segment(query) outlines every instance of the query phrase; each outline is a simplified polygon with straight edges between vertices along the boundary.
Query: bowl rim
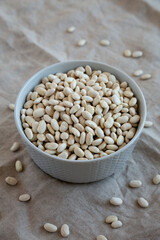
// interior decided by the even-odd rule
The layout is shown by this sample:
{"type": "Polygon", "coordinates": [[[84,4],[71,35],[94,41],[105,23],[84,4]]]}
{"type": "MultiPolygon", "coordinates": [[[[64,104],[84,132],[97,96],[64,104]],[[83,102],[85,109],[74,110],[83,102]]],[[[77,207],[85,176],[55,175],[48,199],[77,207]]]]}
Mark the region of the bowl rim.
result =
{"type": "MultiPolygon", "coordinates": [[[[107,159],[114,157],[128,149],[138,138],[142,131],[146,118],[146,111],[147,113],[146,102],[144,96],[140,88],[134,80],[127,74],[116,67],[115,67],[111,65],[96,61],[86,60],[68,60],[70,61],[65,61],[56,63],[48,66],[40,70],[33,75],[26,81],[22,87],[19,92],[16,100],[14,113],[15,123],[18,131],[23,140],[29,144],[31,148],[38,152],[45,157],[49,157],[54,160],[62,161],[69,164],[70,163],[85,163],[101,161],[107,159]],[[30,82],[34,80],[34,78],[42,73],[53,67],[55,68],[56,66],[66,64],[73,64],[75,63],[79,64],[79,66],[86,65],[98,64],[102,66],[102,67],[106,67],[110,68],[118,73],[120,73],[123,75],[132,82],[136,89],[136,91],[139,91],[141,98],[141,103],[143,106],[143,121],[140,126],[135,135],[124,147],[109,155],[106,155],[102,157],[93,159],[85,160],[74,160],[59,158],[58,156],[49,154],[43,151],[34,145],[26,136],[23,129],[22,125],[19,124],[18,118],[20,118],[20,114],[18,110],[18,102],[21,101],[21,96],[26,86],[28,86],[30,82]]],[[[142,121],[142,116],[141,118],[140,122],[141,121],[142,121]]],[[[20,119],[20,123],[21,123],[21,119],[20,119]]]]}

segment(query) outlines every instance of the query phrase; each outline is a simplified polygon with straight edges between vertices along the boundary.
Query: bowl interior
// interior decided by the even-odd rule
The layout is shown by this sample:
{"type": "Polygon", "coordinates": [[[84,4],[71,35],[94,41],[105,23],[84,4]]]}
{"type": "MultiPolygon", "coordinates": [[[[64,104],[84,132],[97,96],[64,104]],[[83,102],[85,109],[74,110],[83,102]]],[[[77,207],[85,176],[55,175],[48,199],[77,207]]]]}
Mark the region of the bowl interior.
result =
{"type": "MultiPolygon", "coordinates": [[[[132,141],[136,141],[140,134],[143,128],[146,117],[146,105],[144,97],[142,92],[138,86],[133,79],[126,74],[120,70],[112,66],[105,64],[97,62],[91,61],[66,61],[68,62],[63,62],[51,65],[43,69],[31,77],[24,85],[20,91],[17,98],[16,103],[15,110],[14,112],[16,125],[19,132],[22,138],[30,144],[34,148],[35,148],[43,154],[49,156],[47,155],[52,156],[48,154],[39,149],[30,142],[25,135],[22,126],[20,116],[20,112],[26,99],[27,94],[40,82],[43,77],[47,76],[52,73],[53,74],[60,72],[64,73],[72,69],[75,69],[76,67],[90,65],[92,69],[96,70],[100,70],[109,72],[116,76],[117,79],[121,82],[126,81],[129,85],[133,91],[138,100],[139,108],[139,114],[141,118],[139,123],[138,128],[134,137],[126,146],[112,154],[104,157],[109,157],[115,155],[121,151],[126,151],[124,150],[134,142],[132,141]]],[[[99,159],[94,159],[86,161],[94,161],[99,159]]],[[[86,160],[80,160],[77,162],[83,162],[86,160]]],[[[60,159],[54,155],[53,158],[55,158],[60,159]]],[[[67,160],[63,159],[63,161],[67,161],[70,162],[67,160]]],[[[69,160],[72,161],[76,161],[74,160],[69,160]]]]}

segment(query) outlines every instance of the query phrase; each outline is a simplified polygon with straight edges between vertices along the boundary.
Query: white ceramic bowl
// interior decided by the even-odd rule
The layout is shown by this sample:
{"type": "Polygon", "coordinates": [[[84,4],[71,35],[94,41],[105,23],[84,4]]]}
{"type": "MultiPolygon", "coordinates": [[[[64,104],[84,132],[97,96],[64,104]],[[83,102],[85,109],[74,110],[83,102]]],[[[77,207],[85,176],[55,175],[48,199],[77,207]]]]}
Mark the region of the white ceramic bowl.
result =
{"type": "Polygon", "coordinates": [[[55,178],[60,179],[64,181],[76,183],[84,183],[97,181],[105,178],[114,174],[120,173],[130,158],[133,150],[142,131],[146,117],[146,105],[144,97],[140,89],[137,85],[134,80],[126,74],[116,68],[109,65],[97,62],[91,61],[83,61],[73,61],[61,62],[47,67],[43,69],[31,77],[24,85],[20,91],[17,99],[14,113],[16,125],[20,135],[27,148],[28,152],[35,163],[45,172],[55,178]],[[109,72],[115,75],[120,82],[125,81],[129,84],[138,100],[139,108],[140,120],[137,131],[133,139],[123,148],[110,155],[101,158],[90,160],[69,160],[61,159],[53,155],[49,155],[38,148],[28,140],[24,133],[21,122],[20,116],[20,112],[23,107],[27,94],[39,83],[44,76],[47,76],[52,73],[52,74],[60,72],[66,72],[79,66],[84,66],[89,65],[94,69],[105,71],[109,72]]]}

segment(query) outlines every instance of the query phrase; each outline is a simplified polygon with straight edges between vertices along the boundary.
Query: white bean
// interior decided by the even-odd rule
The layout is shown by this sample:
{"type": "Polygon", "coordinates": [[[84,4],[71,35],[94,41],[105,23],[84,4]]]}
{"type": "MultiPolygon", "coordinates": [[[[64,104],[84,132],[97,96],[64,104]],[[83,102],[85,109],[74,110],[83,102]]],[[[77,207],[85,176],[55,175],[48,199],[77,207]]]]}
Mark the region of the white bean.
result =
{"type": "Polygon", "coordinates": [[[121,221],[117,220],[119,221],[115,221],[111,223],[111,227],[115,229],[122,227],[122,225],[123,225],[121,221]]]}
{"type": "Polygon", "coordinates": [[[104,124],[105,127],[107,128],[111,128],[113,125],[114,121],[112,117],[108,117],[105,123],[104,124]]]}
{"type": "Polygon", "coordinates": [[[33,104],[33,101],[32,100],[28,100],[24,105],[24,108],[28,109],[26,108],[31,108],[33,104]]]}
{"type": "Polygon", "coordinates": [[[130,123],[138,123],[140,119],[140,116],[138,115],[136,115],[130,118],[130,123]]]}
{"type": "Polygon", "coordinates": [[[129,186],[133,188],[137,188],[141,186],[142,184],[143,183],[139,180],[132,180],[129,182],[129,186]]]}
{"type": "Polygon", "coordinates": [[[97,240],[107,240],[107,238],[103,235],[98,235],[97,238],[97,240]]]}
{"type": "Polygon", "coordinates": [[[106,101],[102,100],[100,102],[101,107],[105,109],[107,109],[105,108],[109,109],[109,107],[106,101]]]}
{"type": "Polygon", "coordinates": [[[106,39],[104,39],[100,41],[100,45],[105,46],[109,46],[110,45],[110,41],[106,39]]]}
{"type": "Polygon", "coordinates": [[[125,57],[130,57],[132,55],[131,50],[127,49],[126,49],[123,54],[125,57]]]}
{"type": "Polygon", "coordinates": [[[100,138],[104,138],[104,134],[103,130],[99,127],[98,126],[95,130],[95,134],[100,138]]]}
{"type": "Polygon", "coordinates": [[[67,159],[68,157],[68,152],[66,151],[64,151],[57,156],[60,158],[67,159]]]}
{"type": "Polygon", "coordinates": [[[117,141],[116,141],[118,146],[121,146],[124,142],[124,136],[120,135],[117,139],[117,141]]]}
{"type": "Polygon", "coordinates": [[[23,170],[23,166],[21,161],[19,160],[17,160],[15,164],[15,168],[17,172],[22,172],[23,170]]]}
{"type": "Polygon", "coordinates": [[[66,143],[63,143],[59,144],[59,145],[57,149],[57,153],[58,151],[59,153],[64,151],[66,148],[66,143]]]}
{"type": "Polygon", "coordinates": [[[8,106],[10,110],[14,111],[15,105],[16,104],[10,103],[8,106]]]}
{"type": "Polygon", "coordinates": [[[150,121],[146,121],[144,125],[145,128],[148,128],[152,126],[153,124],[154,123],[150,121]]]}
{"type": "Polygon", "coordinates": [[[80,46],[84,46],[86,44],[86,40],[84,39],[82,39],[78,41],[77,45],[80,46]]]}
{"type": "Polygon", "coordinates": [[[20,147],[19,143],[18,142],[14,142],[10,149],[12,152],[18,151],[20,147]]]}
{"type": "Polygon", "coordinates": [[[85,150],[84,153],[86,158],[89,159],[93,159],[93,155],[89,150],[85,150]]]}
{"type": "Polygon", "coordinates": [[[124,91],[124,96],[129,98],[133,96],[133,92],[129,91],[124,91]]]}
{"type": "Polygon", "coordinates": [[[74,152],[78,157],[83,157],[84,155],[84,154],[83,150],[78,147],[75,147],[74,152]]]}
{"type": "Polygon", "coordinates": [[[69,228],[70,227],[66,224],[63,224],[60,231],[63,238],[64,237],[68,237],[70,233],[69,228]]]}
{"type": "Polygon", "coordinates": [[[12,177],[8,177],[10,176],[6,177],[5,182],[9,185],[13,186],[17,184],[18,182],[16,178],[12,177]]]}
{"type": "Polygon", "coordinates": [[[76,104],[71,108],[70,113],[70,114],[74,114],[75,113],[80,109],[80,105],[76,104]]]}
{"type": "Polygon", "coordinates": [[[54,99],[50,99],[48,102],[49,104],[54,106],[58,104],[59,102],[59,101],[54,99]]]}
{"type": "Polygon", "coordinates": [[[137,58],[142,56],[143,54],[143,52],[141,51],[135,51],[132,53],[132,57],[137,58]]]}
{"type": "Polygon", "coordinates": [[[120,105],[121,103],[121,102],[117,95],[113,95],[112,98],[112,102],[117,105],[120,105]]]}
{"type": "Polygon", "coordinates": [[[86,134],[85,132],[82,132],[80,138],[80,143],[81,145],[84,144],[85,140],[86,134]]]}
{"type": "Polygon", "coordinates": [[[137,70],[132,74],[137,77],[142,75],[143,74],[143,70],[139,69],[140,70],[137,70]]]}
{"type": "Polygon", "coordinates": [[[59,125],[56,119],[52,119],[51,121],[51,125],[54,130],[57,131],[59,130],[59,125]]]}
{"type": "MultiPolygon", "coordinates": [[[[45,135],[43,134],[37,134],[37,139],[41,142],[45,141],[45,135]]],[[[41,149],[43,148],[41,147],[40,147],[41,149]]]]}
{"type": "Polygon", "coordinates": [[[86,111],[84,111],[83,113],[82,111],[82,116],[87,120],[91,120],[92,118],[92,116],[90,112],[86,111]]]}
{"type": "Polygon", "coordinates": [[[47,132],[46,137],[50,142],[53,142],[54,140],[54,138],[52,134],[48,133],[47,132]]]}
{"type": "Polygon", "coordinates": [[[61,112],[65,110],[65,108],[63,106],[57,105],[53,107],[55,108],[54,109],[59,112],[61,112]]]}
{"type": "Polygon", "coordinates": [[[66,107],[70,107],[68,108],[73,107],[73,103],[68,101],[63,101],[63,106],[66,107]]]}
{"type": "Polygon", "coordinates": [[[68,127],[68,122],[67,124],[64,120],[61,124],[60,129],[61,132],[63,132],[67,131],[68,127]]]}
{"type": "Polygon", "coordinates": [[[84,96],[81,98],[87,102],[92,102],[93,100],[93,98],[89,96],[84,96]]]}
{"type": "Polygon", "coordinates": [[[129,117],[127,116],[121,116],[117,118],[117,122],[119,122],[121,124],[128,122],[129,117]]]}
{"type": "Polygon", "coordinates": [[[46,122],[43,120],[42,119],[39,123],[38,128],[37,126],[37,131],[40,133],[44,133],[46,130],[46,122]]]}
{"type": "Polygon", "coordinates": [[[71,118],[74,123],[78,123],[79,121],[79,119],[73,114],[72,113],[71,118]]]}
{"type": "Polygon", "coordinates": [[[142,75],[140,79],[145,80],[147,80],[151,78],[151,74],[145,74],[143,75],[142,75]]]}
{"type": "Polygon", "coordinates": [[[100,151],[99,148],[98,148],[94,146],[89,146],[89,148],[90,152],[97,153],[101,152],[100,151]]]}
{"type": "Polygon", "coordinates": [[[90,120],[86,120],[85,123],[86,125],[94,129],[97,128],[97,125],[94,121],[90,120]]]}
{"type": "Polygon", "coordinates": [[[76,28],[74,26],[70,26],[67,30],[68,33],[73,33],[74,32],[76,28]]]}
{"type": "Polygon", "coordinates": [[[73,155],[70,155],[68,159],[71,160],[76,160],[77,156],[75,154],[71,154],[73,155]]]}
{"type": "Polygon", "coordinates": [[[118,149],[118,146],[114,144],[112,145],[107,145],[107,149],[109,150],[113,150],[114,151],[118,149]]]}
{"type": "Polygon", "coordinates": [[[71,129],[71,134],[72,132],[74,136],[79,137],[80,137],[80,133],[79,130],[73,127],[71,129]]]}
{"type": "Polygon", "coordinates": [[[85,70],[88,76],[89,74],[89,77],[92,73],[92,70],[90,66],[88,65],[86,65],[85,70]]]}
{"type": "Polygon", "coordinates": [[[105,222],[110,224],[111,223],[115,221],[118,221],[118,217],[114,215],[109,215],[111,216],[106,217],[105,222]]]}
{"type": "Polygon", "coordinates": [[[44,229],[48,232],[52,233],[57,231],[57,226],[56,226],[53,224],[49,223],[45,223],[44,225],[44,229]]]}
{"type": "Polygon", "coordinates": [[[34,110],[33,113],[33,117],[35,118],[42,117],[43,116],[45,112],[43,108],[38,108],[34,110]]]}
{"type": "Polygon", "coordinates": [[[121,127],[122,130],[124,131],[128,130],[133,126],[129,123],[124,123],[121,127]]]}
{"type": "Polygon", "coordinates": [[[31,129],[29,128],[25,128],[25,130],[24,131],[28,139],[31,140],[33,137],[33,133],[31,129]]]}
{"type": "Polygon", "coordinates": [[[102,142],[103,141],[100,137],[99,139],[94,140],[92,143],[93,146],[99,146],[102,142]]]}
{"type": "Polygon", "coordinates": [[[60,138],[64,140],[67,140],[69,136],[67,132],[64,132],[60,134],[60,138]]]}
{"type": "Polygon", "coordinates": [[[90,105],[88,105],[87,104],[86,109],[92,116],[94,113],[94,107],[90,105]]]}
{"type": "Polygon", "coordinates": [[[24,202],[26,202],[30,200],[31,198],[32,197],[28,194],[23,194],[19,196],[19,201],[24,202]]]}
{"type": "Polygon", "coordinates": [[[122,204],[123,202],[121,198],[116,197],[112,197],[110,200],[110,203],[113,205],[118,206],[122,204]]]}
{"type": "MultiPolygon", "coordinates": [[[[135,97],[131,98],[131,100],[129,102],[129,106],[133,107],[134,105],[135,107],[136,102],[137,104],[137,99],[135,97]]],[[[135,108],[133,108],[133,109],[134,109],[135,108]]],[[[134,113],[134,115],[135,115],[135,114],[134,113]]]]}
{"type": "Polygon", "coordinates": [[[160,183],[160,174],[157,174],[153,179],[153,183],[156,185],[160,183]]]}
{"type": "Polygon", "coordinates": [[[147,208],[149,205],[148,201],[142,197],[141,197],[137,199],[137,201],[140,207],[145,208],[147,208]]]}
{"type": "Polygon", "coordinates": [[[50,150],[54,150],[58,148],[58,144],[53,142],[54,143],[47,143],[46,142],[45,147],[50,150]]]}

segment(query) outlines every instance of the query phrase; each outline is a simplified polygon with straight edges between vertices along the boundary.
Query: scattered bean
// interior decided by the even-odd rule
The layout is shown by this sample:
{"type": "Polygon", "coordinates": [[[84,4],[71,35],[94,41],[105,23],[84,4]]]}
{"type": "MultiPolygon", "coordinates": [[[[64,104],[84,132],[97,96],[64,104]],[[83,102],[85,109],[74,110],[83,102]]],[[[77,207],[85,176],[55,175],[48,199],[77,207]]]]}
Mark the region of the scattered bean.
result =
{"type": "Polygon", "coordinates": [[[74,26],[70,26],[67,30],[68,33],[73,33],[74,32],[76,28],[74,26]]]}
{"type": "Polygon", "coordinates": [[[100,41],[100,45],[105,46],[109,46],[110,45],[110,41],[105,39],[104,39],[100,41]]]}
{"type": "Polygon", "coordinates": [[[68,237],[70,233],[69,228],[70,227],[66,224],[63,224],[60,231],[63,238],[64,237],[68,237]]]}
{"type": "Polygon", "coordinates": [[[107,240],[107,238],[103,235],[98,235],[97,238],[97,240],[107,240]]]}
{"type": "Polygon", "coordinates": [[[132,57],[134,58],[138,58],[142,56],[143,54],[143,52],[141,51],[136,51],[132,53],[132,57]]]}
{"type": "Polygon", "coordinates": [[[17,172],[22,172],[23,170],[23,166],[21,161],[19,160],[17,160],[15,164],[15,168],[17,172]]]}
{"type": "Polygon", "coordinates": [[[150,121],[146,121],[144,125],[145,128],[148,128],[152,126],[153,124],[154,123],[150,121]]]}
{"type": "Polygon", "coordinates": [[[137,188],[141,186],[142,184],[143,183],[139,180],[132,180],[129,182],[129,186],[133,188],[137,188]]]}
{"type": "Polygon", "coordinates": [[[114,215],[112,215],[108,216],[105,220],[105,222],[110,224],[111,223],[115,221],[118,221],[118,217],[114,215]]]}
{"type": "Polygon", "coordinates": [[[86,44],[86,40],[84,39],[80,39],[82,40],[78,40],[80,41],[76,44],[79,46],[84,46],[86,44]]]}
{"type": "Polygon", "coordinates": [[[16,104],[10,103],[8,106],[10,110],[14,111],[15,105],[16,104]]]}
{"type": "Polygon", "coordinates": [[[119,221],[114,221],[111,223],[111,227],[115,229],[122,227],[122,225],[123,225],[121,221],[117,220],[119,221]]]}
{"type": "Polygon", "coordinates": [[[145,74],[143,75],[142,75],[140,79],[145,80],[147,80],[151,78],[151,74],[145,74]]]}
{"type": "Polygon", "coordinates": [[[136,77],[141,76],[143,74],[143,70],[139,69],[140,70],[137,70],[132,74],[136,77]]]}
{"type": "Polygon", "coordinates": [[[18,150],[19,150],[20,146],[18,142],[14,142],[10,149],[13,153],[14,152],[18,150]]]}
{"type": "Polygon", "coordinates": [[[110,199],[110,203],[113,205],[118,206],[122,204],[123,203],[122,199],[115,197],[113,197],[110,199]]]}
{"type": "Polygon", "coordinates": [[[26,202],[30,200],[31,196],[28,194],[23,194],[19,196],[19,201],[24,202],[26,202]]]}
{"type": "Polygon", "coordinates": [[[132,53],[131,54],[131,50],[127,49],[123,52],[123,55],[126,57],[131,57],[132,53]]]}
{"type": "Polygon", "coordinates": [[[153,183],[156,185],[160,183],[160,175],[158,173],[153,179],[153,183]]]}
{"type": "Polygon", "coordinates": [[[139,206],[143,208],[147,208],[149,205],[148,201],[145,199],[141,197],[140,198],[139,197],[137,201],[139,205],[139,206]]]}
{"type": "Polygon", "coordinates": [[[17,184],[18,182],[16,178],[12,177],[7,177],[5,180],[5,181],[8,185],[12,185],[13,186],[17,184]]]}
{"type": "Polygon", "coordinates": [[[53,224],[49,223],[45,223],[44,225],[44,229],[48,232],[52,233],[57,231],[57,226],[56,226],[53,224]]]}

